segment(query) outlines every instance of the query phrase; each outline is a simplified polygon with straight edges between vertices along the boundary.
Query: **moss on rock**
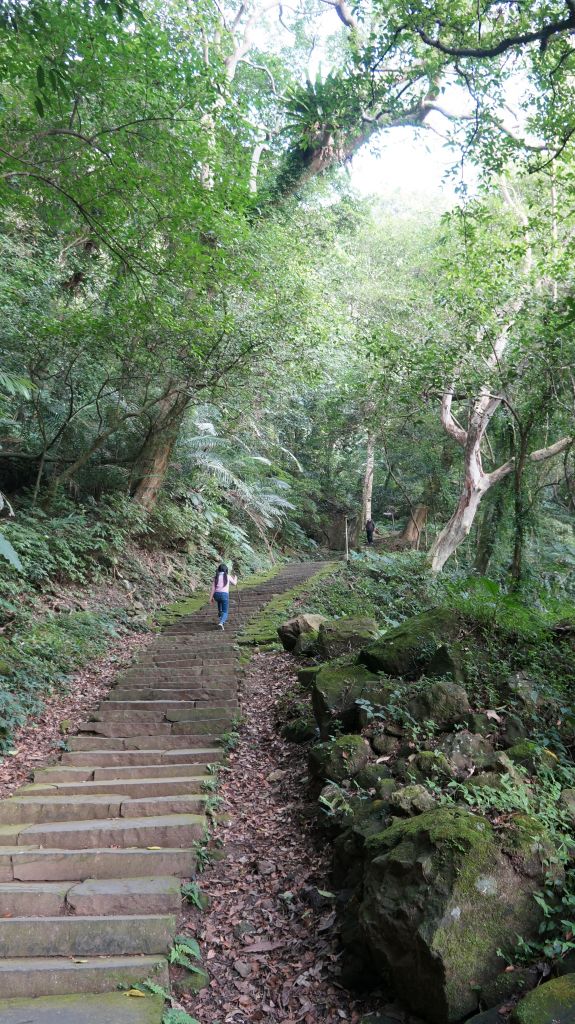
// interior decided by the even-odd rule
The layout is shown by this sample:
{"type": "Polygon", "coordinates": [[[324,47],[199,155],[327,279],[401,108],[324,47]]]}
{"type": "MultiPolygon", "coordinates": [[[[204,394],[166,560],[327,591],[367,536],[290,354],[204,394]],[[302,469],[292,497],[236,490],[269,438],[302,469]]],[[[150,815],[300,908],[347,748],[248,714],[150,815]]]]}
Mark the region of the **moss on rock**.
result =
{"type": "Polygon", "coordinates": [[[329,735],[334,721],[340,721],[345,728],[352,729],[358,727],[357,700],[366,700],[375,705],[379,705],[385,700],[389,687],[360,664],[339,665],[333,666],[328,663],[321,667],[315,676],[312,688],[312,706],[323,738],[329,735]]]}
{"type": "Polygon", "coordinates": [[[311,775],[315,778],[321,778],[338,783],[347,778],[352,778],[367,765],[371,754],[369,746],[362,737],[354,734],[347,734],[327,742],[318,744],[311,748],[309,755],[309,766],[311,775]]]}
{"type": "Polygon", "coordinates": [[[365,616],[352,616],[333,620],[323,621],[319,627],[319,646],[322,653],[327,659],[332,659],[347,653],[358,651],[379,636],[380,629],[375,619],[365,616]]]}
{"type": "Polygon", "coordinates": [[[317,725],[313,716],[309,714],[292,719],[284,724],[281,728],[280,733],[283,738],[290,742],[299,743],[304,743],[316,738],[318,732],[317,725]]]}
{"type": "Polygon", "coordinates": [[[440,680],[419,691],[408,703],[408,711],[416,721],[432,720],[439,729],[448,729],[466,719],[470,709],[466,691],[458,684],[448,680],[440,680]]]}
{"type": "Polygon", "coordinates": [[[374,672],[382,671],[391,676],[414,680],[424,674],[428,676],[442,676],[449,675],[458,680],[464,679],[464,657],[461,638],[465,630],[464,618],[452,609],[438,608],[416,615],[390,631],[375,643],[361,651],[359,660],[374,672]]]}
{"type": "Polygon", "coordinates": [[[550,980],[532,991],[519,1002],[511,1014],[510,1024],[575,1024],[575,974],[569,974],[550,980]]]}
{"type": "Polygon", "coordinates": [[[364,874],[364,893],[359,915],[364,938],[382,976],[392,977],[399,998],[432,1024],[456,1021],[477,1009],[477,988],[499,974],[502,965],[496,951],[515,932],[529,937],[538,922],[539,911],[532,897],[532,884],[517,872],[499,847],[489,822],[460,808],[438,807],[409,820],[399,821],[366,841],[368,861],[364,874]]]}

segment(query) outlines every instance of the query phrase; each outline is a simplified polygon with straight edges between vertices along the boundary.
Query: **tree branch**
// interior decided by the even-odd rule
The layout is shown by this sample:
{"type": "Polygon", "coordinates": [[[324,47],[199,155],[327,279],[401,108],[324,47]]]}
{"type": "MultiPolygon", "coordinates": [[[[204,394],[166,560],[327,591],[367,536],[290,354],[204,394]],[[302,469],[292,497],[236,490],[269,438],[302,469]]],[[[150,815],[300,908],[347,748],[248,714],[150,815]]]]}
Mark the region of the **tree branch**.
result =
{"type": "Polygon", "coordinates": [[[492,46],[465,47],[445,44],[438,38],[433,38],[426,33],[424,29],[417,28],[416,32],[425,44],[446,55],[456,57],[489,58],[498,56],[513,48],[519,48],[534,42],[540,42],[541,51],[544,53],[552,36],[575,31],[575,6],[567,0],[568,16],[561,20],[550,22],[539,29],[517,35],[505,37],[492,46]]]}

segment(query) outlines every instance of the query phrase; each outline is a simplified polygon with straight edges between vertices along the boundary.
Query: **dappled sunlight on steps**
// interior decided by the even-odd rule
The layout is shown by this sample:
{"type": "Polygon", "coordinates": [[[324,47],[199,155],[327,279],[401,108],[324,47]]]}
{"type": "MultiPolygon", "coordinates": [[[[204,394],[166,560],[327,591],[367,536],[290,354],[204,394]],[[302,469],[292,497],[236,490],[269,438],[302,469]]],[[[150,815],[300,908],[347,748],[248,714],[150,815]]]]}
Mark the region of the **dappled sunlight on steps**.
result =
{"type": "Polygon", "coordinates": [[[210,767],[222,759],[221,737],[231,728],[239,707],[240,661],[235,636],[273,597],[287,592],[326,567],[324,563],[304,563],[285,566],[274,578],[233,593],[227,632],[216,631],[214,610],[208,606],[168,626],[139,660],[121,673],[108,697],[87,722],[82,722],[58,764],[35,771],[34,780],[0,803],[0,1024],[159,1024],[162,1016],[162,1000],[150,995],[144,999],[128,999],[116,989],[150,978],[165,987],[169,984],[167,955],[175,932],[181,902],[180,882],[195,875],[194,843],[204,836],[206,795],[201,791],[210,767]]]}

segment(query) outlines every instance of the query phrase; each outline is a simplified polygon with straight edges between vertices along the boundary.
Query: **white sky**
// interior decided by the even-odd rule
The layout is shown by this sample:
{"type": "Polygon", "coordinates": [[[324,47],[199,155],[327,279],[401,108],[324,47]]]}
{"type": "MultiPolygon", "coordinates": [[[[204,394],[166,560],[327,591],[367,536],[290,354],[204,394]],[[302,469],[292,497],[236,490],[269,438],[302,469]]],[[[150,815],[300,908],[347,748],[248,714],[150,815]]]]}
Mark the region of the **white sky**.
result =
{"type": "MultiPolygon", "coordinates": [[[[440,207],[449,207],[457,201],[456,186],[461,183],[461,172],[455,177],[448,175],[458,158],[454,150],[446,147],[442,140],[433,131],[426,129],[395,128],[383,134],[374,147],[365,146],[353,159],[350,172],[351,182],[361,195],[367,196],[373,194],[386,197],[401,194],[428,201],[435,200],[440,207]]],[[[463,173],[463,179],[472,192],[477,178],[472,167],[466,166],[463,173]]]]}

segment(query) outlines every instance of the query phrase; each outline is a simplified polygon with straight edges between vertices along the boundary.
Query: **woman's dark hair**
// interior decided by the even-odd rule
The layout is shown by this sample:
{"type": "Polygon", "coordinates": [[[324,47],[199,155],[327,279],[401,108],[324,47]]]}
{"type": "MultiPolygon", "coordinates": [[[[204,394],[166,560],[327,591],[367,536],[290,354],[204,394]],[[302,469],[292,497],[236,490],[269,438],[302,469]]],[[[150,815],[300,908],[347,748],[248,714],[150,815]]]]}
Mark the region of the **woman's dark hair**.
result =
{"type": "Polygon", "coordinates": [[[214,583],[216,587],[217,586],[219,574],[223,574],[224,578],[224,586],[226,586],[228,582],[228,567],[224,563],[220,563],[215,574],[214,583]]]}

